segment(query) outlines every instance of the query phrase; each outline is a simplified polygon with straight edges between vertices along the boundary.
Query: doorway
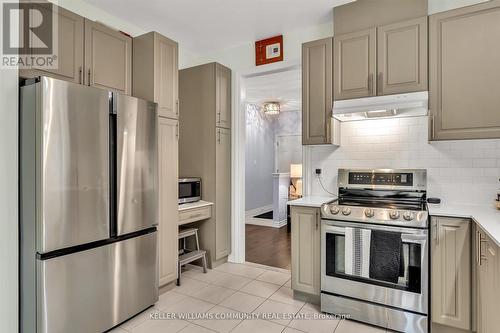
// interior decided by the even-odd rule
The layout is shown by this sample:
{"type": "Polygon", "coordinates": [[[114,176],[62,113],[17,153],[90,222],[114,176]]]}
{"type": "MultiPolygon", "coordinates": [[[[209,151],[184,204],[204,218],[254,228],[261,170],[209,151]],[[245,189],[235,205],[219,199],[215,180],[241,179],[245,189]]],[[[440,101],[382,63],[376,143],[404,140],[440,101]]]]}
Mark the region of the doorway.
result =
{"type": "Polygon", "coordinates": [[[290,233],[287,206],[287,202],[301,190],[297,184],[301,185],[301,175],[296,172],[302,169],[301,116],[301,70],[299,66],[279,71],[254,75],[245,79],[245,97],[244,101],[245,123],[245,259],[249,262],[286,269],[291,269],[291,260],[290,233]]]}

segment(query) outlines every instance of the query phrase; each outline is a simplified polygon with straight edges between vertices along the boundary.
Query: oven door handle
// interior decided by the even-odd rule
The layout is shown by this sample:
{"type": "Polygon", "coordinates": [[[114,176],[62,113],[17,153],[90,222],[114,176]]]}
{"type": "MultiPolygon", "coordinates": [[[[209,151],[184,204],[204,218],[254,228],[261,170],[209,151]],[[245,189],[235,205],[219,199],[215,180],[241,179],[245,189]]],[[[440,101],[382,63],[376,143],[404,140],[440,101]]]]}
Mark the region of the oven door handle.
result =
{"type": "MultiPolygon", "coordinates": [[[[402,241],[406,243],[423,244],[428,241],[428,233],[421,233],[417,234],[413,233],[406,233],[402,232],[401,237],[402,241]]],[[[328,233],[340,235],[345,235],[345,229],[348,227],[341,226],[327,225],[323,224],[323,232],[328,233]]],[[[370,230],[376,230],[379,228],[364,228],[370,230]]]]}

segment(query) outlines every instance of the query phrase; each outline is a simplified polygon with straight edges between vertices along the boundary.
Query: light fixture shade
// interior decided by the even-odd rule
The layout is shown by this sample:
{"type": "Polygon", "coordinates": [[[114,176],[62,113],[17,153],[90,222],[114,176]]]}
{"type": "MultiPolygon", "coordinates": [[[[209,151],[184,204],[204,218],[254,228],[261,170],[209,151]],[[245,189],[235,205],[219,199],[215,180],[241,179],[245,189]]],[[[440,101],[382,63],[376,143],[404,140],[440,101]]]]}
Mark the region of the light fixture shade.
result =
{"type": "Polygon", "coordinates": [[[291,164],[290,167],[290,177],[293,178],[302,178],[302,164],[291,164]]]}
{"type": "Polygon", "coordinates": [[[269,103],[265,103],[263,107],[266,114],[279,114],[280,110],[280,103],[278,102],[267,102],[269,103]]]}

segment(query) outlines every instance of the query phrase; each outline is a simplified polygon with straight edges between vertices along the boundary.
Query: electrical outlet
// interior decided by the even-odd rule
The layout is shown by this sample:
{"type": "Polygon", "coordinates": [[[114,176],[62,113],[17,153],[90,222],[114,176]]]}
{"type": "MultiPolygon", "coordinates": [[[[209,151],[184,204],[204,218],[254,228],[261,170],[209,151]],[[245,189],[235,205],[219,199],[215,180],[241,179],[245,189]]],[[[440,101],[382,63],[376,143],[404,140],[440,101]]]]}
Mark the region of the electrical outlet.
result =
{"type": "Polygon", "coordinates": [[[319,169],[319,168],[315,170],[316,175],[321,175],[322,171],[322,169],[319,169]]]}

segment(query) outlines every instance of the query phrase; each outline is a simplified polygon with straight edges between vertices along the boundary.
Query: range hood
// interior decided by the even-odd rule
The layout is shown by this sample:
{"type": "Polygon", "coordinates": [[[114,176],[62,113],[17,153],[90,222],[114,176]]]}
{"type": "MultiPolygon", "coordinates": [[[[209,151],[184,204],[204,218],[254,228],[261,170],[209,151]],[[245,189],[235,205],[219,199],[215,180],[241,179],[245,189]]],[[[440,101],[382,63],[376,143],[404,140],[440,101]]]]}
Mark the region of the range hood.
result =
{"type": "Polygon", "coordinates": [[[334,102],[333,111],[332,113],[333,117],[341,121],[349,121],[384,118],[424,116],[428,114],[428,91],[419,92],[371,97],[337,101],[334,102]]]}

